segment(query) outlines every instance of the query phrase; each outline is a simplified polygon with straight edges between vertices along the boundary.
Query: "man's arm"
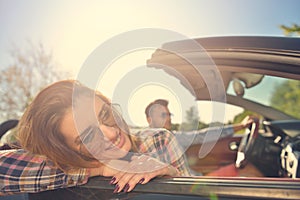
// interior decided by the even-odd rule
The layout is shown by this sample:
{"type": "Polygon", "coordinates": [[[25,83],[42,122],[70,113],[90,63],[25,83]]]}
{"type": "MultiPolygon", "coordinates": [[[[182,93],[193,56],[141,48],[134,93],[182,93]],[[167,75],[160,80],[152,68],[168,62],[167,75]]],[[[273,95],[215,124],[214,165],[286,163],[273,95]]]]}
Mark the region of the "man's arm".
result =
{"type": "Polygon", "coordinates": [[[71,173],[67,175],[61,170],[56,167],[49,161],[44,156],[36,155],[30,153],[20,149],[16,150],[8,150],[0,151],[0,195],[4,195],[9,194],[25,192],[31,193],[34,192],[38,192],[60,188],[70,187],[86,183],[90,174],[90,170],[84,169],[75,170],[71,173]]]}
{"type": "Polygon", "coordinates": [[[198,144],[202,144],[205,142],[211,142],[219,140],[217,139],[228,137],[233,135],[234,133],[234,129],[232,125],[227,125],[229,126],[219,127],[211,127],[199,130],[184,132],[179,132],[175,134],[176,139],[177,137],[178,142],[182,147],[184,150],[190,146],[191,145],[198,144]]]}
{"type": "Polygon", "coordinates": [[[178,141],[184,149],[188,148],[190,145],[197,144],[202,144],[205,142],[211,142],[216,141],[222,138],[230,137],[231,136],[236,132],[246,128],[250,126],[253,122],[254,118],[249,116],[246,116],[241,123],[233,124],[234,125],[229,125],[217,127],[209,127],[204,129],[192,131],[184,132],[179,132],[175,134],[176,137],[178,141]]]}

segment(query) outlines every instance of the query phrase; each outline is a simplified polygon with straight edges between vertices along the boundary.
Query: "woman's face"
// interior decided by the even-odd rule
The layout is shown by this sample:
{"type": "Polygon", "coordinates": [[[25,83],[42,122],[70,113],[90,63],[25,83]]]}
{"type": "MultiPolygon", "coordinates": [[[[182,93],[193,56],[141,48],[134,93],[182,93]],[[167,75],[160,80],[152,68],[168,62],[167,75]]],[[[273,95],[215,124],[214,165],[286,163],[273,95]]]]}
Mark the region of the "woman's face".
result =
{"type": "Polygon", "coordinates": [[[68,111],[63,118],[60,128],[60,130],[70,148],[86,156],[93,157],[101,161],[122,158],[130,151],[132,145],[128,135],[128,128],[120,116],[111,105],[106,103],[99,97],[92,98],[86,97],[80,97],[75,106],[68,111]]]}

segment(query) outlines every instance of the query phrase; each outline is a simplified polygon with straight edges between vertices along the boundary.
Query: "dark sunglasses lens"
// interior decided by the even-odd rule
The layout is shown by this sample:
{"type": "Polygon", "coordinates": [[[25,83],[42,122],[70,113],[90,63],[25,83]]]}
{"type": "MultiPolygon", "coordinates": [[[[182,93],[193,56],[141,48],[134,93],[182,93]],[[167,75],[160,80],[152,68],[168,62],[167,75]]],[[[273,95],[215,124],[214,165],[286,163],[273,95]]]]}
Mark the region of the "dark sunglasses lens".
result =
{"type": "Polygon", "coordinates": [[[162,113],[161,115],[163,118],[170,117],[173,115],[170,113],[162,113]]]}

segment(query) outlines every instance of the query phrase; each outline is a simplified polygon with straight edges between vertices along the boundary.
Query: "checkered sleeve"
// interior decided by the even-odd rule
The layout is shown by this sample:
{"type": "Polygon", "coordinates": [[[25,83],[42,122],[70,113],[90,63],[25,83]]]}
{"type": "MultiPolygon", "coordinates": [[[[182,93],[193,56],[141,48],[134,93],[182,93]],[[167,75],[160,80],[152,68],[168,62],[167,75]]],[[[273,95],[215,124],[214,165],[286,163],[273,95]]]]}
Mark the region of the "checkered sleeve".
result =
{"type": "Polygon", "coordinates": [[[88,173],[86,169],[79,169],[76,174],[75,170],[72,174],[67,175],[62,171],[56,167],[43,156],[38,155],[34,155],[30,153],[23,150],[6,150],[0,152],[0,195],[10,194],[14,193],[27,192],[29,193],[55,189],[74,186],[79,184],[83,184],[87,182],[88,177],[88,173]]]}
{"type": "Polygon", "coordinates": [[[174,134],[169,131],[165,130],[161,130],[153,136],[154,144],[159,160],[166,163],[171,163],[172,165],[173,166],[179,170],[181,176],[190,176],[191,174],[183,151],[181,147],[178,143],[176,138],[175,138],[174,134]]]}

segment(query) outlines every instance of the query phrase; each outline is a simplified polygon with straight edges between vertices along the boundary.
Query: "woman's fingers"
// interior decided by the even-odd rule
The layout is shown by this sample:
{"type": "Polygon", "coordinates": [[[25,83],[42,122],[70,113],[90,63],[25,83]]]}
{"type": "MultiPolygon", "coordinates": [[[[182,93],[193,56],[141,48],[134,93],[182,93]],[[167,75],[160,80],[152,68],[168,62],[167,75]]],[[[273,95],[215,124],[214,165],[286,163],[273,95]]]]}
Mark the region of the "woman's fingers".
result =
{"type": "Polygon", "coordinates": [[[122,191],[123,190],[128,190],[130,186],[129,184],[129,180],[134,176],[134,174],[128,173],[119,173],[115,175],[116,179],[116,184],[115,188],[114,193],[118,193],[122,191]]]}
{"type": "Polygon", "coordinates": [[[130,187],[128,187],[130,188],[126,191],[123,192],[128,192],[132,191],[137,184],[145,184],[147,183],[154,178],[160,176],[166,175],[167,167],[147,173],[134,174],[134,176],[132,176],[128,183],[130,187]]]}
{"type": "Polygon", "coordinates": [[[108,164],[114,164],[114,166],[118,172],[115,173],[111,170],[113,177],[110,183],[115,184],[115,188],[114,193],[118,193],[122,191],[127,192],[132,191],[137,184],[145,184],[155,177],[160,176],[167,175],[174,176],[178,175],[178,170],[171,165],[166,164],[157,160],[157,159],[147,156],[141,155],[143,156],[137,156],[133,157],[131,161],[126,163],[121,163],[111,162],[108,164]]]}
{"type": "Polygon", "coordinates": [[[114,175],[114,184],[116,184],[115,188],[114,193],[118,193],[122,191],[126,192],[133,187],[134,188],[137,183],[134,182],[136,181],[131,182],[131,186],[129,182],[132,179],[134,179],[134,175],[135,175],[130,168],[133,166],[129,165],[125,165],[127,166],[123,166],[123,169],[114,175]]]}
{"type": "Polygon", "coordinates": [[[151,176],[152,178],[149,177],[149,175],[143,174],[138,174],[126,173],[120,178],[116,178],[120,180],[116,183],[116,184],[115,188],[114,193],[118,193],[122,191],[127,192],[129,192],[133,190],[137,184],[144,184],[146,183],[154,177],[151,176]]]}
{"type": "Polygon", "coordinates": [[[161,169],[146,173],[126,173],[126,172],[122,174],[120,173],[116,174],[116,186],[114,192],[114,193],[118,193],[122,191],[127,192],[129,192],[133,190],[137,184],[145,184],[149,182],[152,179],[158,176],[168,175],[169,174],[168,169],[169,171],[169,167],[166,167],[161,169]]]}

